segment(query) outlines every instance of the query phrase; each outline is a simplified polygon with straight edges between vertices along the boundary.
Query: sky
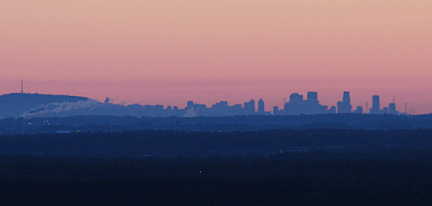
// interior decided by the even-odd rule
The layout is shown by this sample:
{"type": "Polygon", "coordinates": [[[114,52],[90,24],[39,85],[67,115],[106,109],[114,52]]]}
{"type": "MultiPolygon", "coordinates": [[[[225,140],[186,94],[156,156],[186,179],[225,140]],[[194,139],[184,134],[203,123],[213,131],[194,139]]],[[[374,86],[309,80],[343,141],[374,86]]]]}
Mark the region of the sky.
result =
{"type": "Polygon", "coordinates": [[[20,79],[24,80],[24,92],[33,93],[63,94],[85,96],[101,101],[109,96],[115,103],[130,104],[156,104],[185,106],[188,100],[211,105],[224,99],[231,105],[261,98],[266,102],[266,110],[271,110],[273,106],[283,107],[284,99],[294,92],[306,95],[308,91],[317,91],[320,103],[331,106],[342,100],[343,91],[350,91],[353,107],[371,105],[372,95],[380,95],[382,107],[395,100],[398,110],[403,112],[406,102],[410,113],[417,114],[432,113],[432,1],[426,0],[229,0],[208,1],[190,0],[34,0],[0,1],[0,94],[20,92],[20,79]]]}

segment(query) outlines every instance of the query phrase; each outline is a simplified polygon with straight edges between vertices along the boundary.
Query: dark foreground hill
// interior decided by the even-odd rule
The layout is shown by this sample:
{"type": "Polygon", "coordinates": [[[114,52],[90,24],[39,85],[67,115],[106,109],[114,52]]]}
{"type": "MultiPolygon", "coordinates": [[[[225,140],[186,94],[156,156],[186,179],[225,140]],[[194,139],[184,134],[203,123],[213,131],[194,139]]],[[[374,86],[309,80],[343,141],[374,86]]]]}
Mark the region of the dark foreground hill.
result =
{"type": "Polygon", "coordinates": [[[59,102],[59,103],[64,102],[69,102],[86,101],[89,99],[85,97],[72,96],[62,95],[34,94],[24,93],[13,93],[0,96],[0,118],[17,117],[25,112],[37,107],[41,105],[45,105],[50,103],[59,102]]]}

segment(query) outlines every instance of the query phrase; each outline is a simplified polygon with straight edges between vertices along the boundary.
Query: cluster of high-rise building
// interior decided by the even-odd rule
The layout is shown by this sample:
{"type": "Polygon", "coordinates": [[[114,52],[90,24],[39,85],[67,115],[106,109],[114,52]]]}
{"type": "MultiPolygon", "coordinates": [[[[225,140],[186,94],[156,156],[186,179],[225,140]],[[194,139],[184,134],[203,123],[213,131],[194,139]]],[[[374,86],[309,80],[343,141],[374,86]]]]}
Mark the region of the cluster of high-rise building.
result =
{"type": "MultiPolygon", "coordinates": [[[[372,107],[369,111],[370,114],[393,114],[395,115],[400,113],[396,110],[396,106],[395,103],[390,103],[388,107],[384,107],[382,110],[380,107],[380,99],[379,95],[373,95],[372,98],[372,107]]],[[[337,103],[337,112],[340,113],[355,113],[360,114],[364,113],[362,108],[361,106],[357,106],[356,110],[352,111],[352,107],[350,103],[349,91],[344,91],[343,99],[337,103]]]]}
{"type": "MultiPolygon", "coordinates": [[[[380,101],[380,97],[377,95],[372,96],[372,106],[368,112],[367,104],[365,109],[358,105],[354,111],[351,102],[349,91],[343,91],[342,101],[338,101],[336,105],[329,108],[325,105],[321,105],[319,101],[317,92],[311,91],[307,93],[306,99],[301,95],[297,93],[292,93],[289,97],[289,101],[284,103],[283,109],[274,105],[272,112],[268,111],[265,111],[265,104],[263,99],[261,99],[256,103],[252,98],[250,101],[239,104],[229,105],[227,101],[221,101],[214,104],[210,107],[208,107],[204,104],[198,104],[191,101],[187,101],[187,106],[183,109],[181,109],[176,106],[172,107],[168,105],[165,109],[163,105],[127,105],[126,110],[137,116],[151,116],[155,117],[160,116],[183,116],[187,117],[204,116],[225,116],[248,115],[298,115],[302,114],[306,115],[317,114],[347,114],[352,113],[361,114],[365,113],[374,114],[391,114],[396,115],[400,113],[396,110],[396,103],[390,103],[388,107],[381,108],[380,101]]],[[[104,105],[112,105],[107,98],[104,105]]]]}
{"type": "Polygon", "coordinates": [[[246,102],[242,105],[240,104],[236,104],[229,106],[227,101],[221,101],[213,105],[209,108],[204,104],[197,104],[192,101],[187,101],[187,106],[184,110],[185,114],[184,116],[190,116],[188,117],[197,116],[224,116],[247,115],[271,115],[271,113],[264,110],[265,105],[263,100],[261,98],[258,102],[258,112],[255,108],[256,103],[253,99],[248,102],[246,102]]]}
{"type": "MultiPolygon", "coordinates": [[[[32,109],[27,111],[15,111],[17,117],[19,115],[24,117],[59,114],[66,116],[81,115],[123,115],[158,117],[178,116],[183,117],[208,116],[265,115],[298,115],[302,114],[306,115],[319,114],[340,114],[353,113],[362,114],[366,113],[373,114],[389,114],[396,115],[400,113],[396,110],[395,100],[386,107],[381,108],[380,101],[380,97],[377,95],[372,96],[372,107],[369,109],[366,102],[366,108],[358,106],[353,110],[349,91],[343,91],[342,101],[338,101],[336,105],[330,107],[320,104],[317,92],[308,91],[306,98],[298,93],[292,93],[289,97],[289,102],[284,101],[283,108],[274,106],[272,111],[265,111],[265,102],[261,98],[257,103],[252,99],[242,104],[229,105],[227,101],[221,101],[216,103],[209,107],[204,104],[198,104],[188,100],[186,108],[181,109],[177,106],[149,105],[141,105],[137,104],[129,105],[124,105],[112,104],[108,97],[104,103],[96,101],[91,101],[87,98],[81,97],[76,97],[71,99],[79,99],[74,101],[66,101],[56,102],[59,98],[67,100],[69,96],[62,96],[58,97],[54,95],[22,94],[24,93],[4,95],[4,98],[16,98],[15,96],[29,96],[25,98],[34,99],[40,98],[50,100],[51,103],[36,106],[32,109]]],[[[21,101],[22,97],[17,98],[19,99],[9,102],[17,102],[21,101]]],[[[407,106],[405,103],[405,112],[402,114],[407,114],[407,106]]],[[[30,102],[38,102],[36,101],[27,101],[30,102]]]]}
{"type": "Polygon", "coordinates": [[[396,110],[396,106],[394,102],[389,104],[389,106],[382,109],[380,109],[380,102],[379,95],[376,95],[372,96],[372,107],[369,112],[371,114],[398,114],[400,113],[396,110]]]}
{"type": "MultiPolygon", "coordinates": [[[[228,105],[228,101],[221,101],[212,105],[211,107],[208,107],[204,104],[197,104],[192,101],[188,101],[186,108],[182,109],[175,107],[168,106],[164,112],[165,115],[184,116],[192,117],[195,116],[224,116],[247,115],[298,115],[303,114],[307,115],[312,114],[330,114],[341,113],[339,114],[354,113],[360,114],[367,113],[367,107],[365,111],[362,106],[357,106],[354,111],[351,102],[349,91],[344,91],[343,94],[342,101],[337,102],[337,105],[329,108],[325,105],[321,105],[318,100],[318,96],[317,92],[309,91],[305,100],[302,94],[292,93],[289,97],[289,102],[285,102],[283,108],[280,109],[275,105],[272,112],[265,111],[265,102],[261,99],[257,102],[258,107],[256,111],[256,103],[253,99],[243,104],[228,105]]],[[[381,109],[380,104],[380,100],[378,95],[374,95],[372,98],[372,107],[369,111],[370,114],[400,114],[396,109],[395,103],[390,103],[389,106],[381,109]]]]}
{"type": "MultiPolygon", "coordinates": [[[[308,114],[316,114],[339,113],[341,114],[346,113],[352,113],[363,114],[364,112],[363,107],[359,106],[353,111],[351,103],[350,95],[349,91],[344,91],[343,94],[342,101],[337,102],[337,108],[333,106],[329,108],[327,106],[319,104],[317,92],[308,92],[306,101],[303,99],[303,95],[299,95],[298,93],[294,93],[290,95],[289,102],[284,103],[284,107],[281,111],[277,106],[274,107],[273,112],[274,115],[285,115],[308,114]]],[[[369,112],[371,114],[400,114],[396,109],[395,103],[390,103],[388,107],[380,108],[380,101],[378,95],[374,95],[372,98],[372,107],[369,112]]]]}
{"type": "Polygon", "coordinates": [[[336,111],[334,106],[329,109],[328,108],[327,106],[319,104],[317,92],[308,92],[306,101],[303,99],[303,95],[299,95],[298,93],[294,93],[290,95],[289,102],[284,102],[284,107],[281,111],[276,105],[273,109],[273,114],[276,115],[287,115],[310,114],[320,114],[335,113],[335,110],[336,111]]]}

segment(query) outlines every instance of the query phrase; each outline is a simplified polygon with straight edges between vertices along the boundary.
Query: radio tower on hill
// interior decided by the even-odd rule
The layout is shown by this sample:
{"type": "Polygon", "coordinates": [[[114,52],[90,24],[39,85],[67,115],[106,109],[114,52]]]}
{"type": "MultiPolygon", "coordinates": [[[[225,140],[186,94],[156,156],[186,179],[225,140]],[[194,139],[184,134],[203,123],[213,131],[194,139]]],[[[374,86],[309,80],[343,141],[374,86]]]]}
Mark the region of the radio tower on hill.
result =
{"type": "Polygon", "coordinates": [[[21,80],[21,93],[25,93],[23,91],[23,80],[21,80]]]}

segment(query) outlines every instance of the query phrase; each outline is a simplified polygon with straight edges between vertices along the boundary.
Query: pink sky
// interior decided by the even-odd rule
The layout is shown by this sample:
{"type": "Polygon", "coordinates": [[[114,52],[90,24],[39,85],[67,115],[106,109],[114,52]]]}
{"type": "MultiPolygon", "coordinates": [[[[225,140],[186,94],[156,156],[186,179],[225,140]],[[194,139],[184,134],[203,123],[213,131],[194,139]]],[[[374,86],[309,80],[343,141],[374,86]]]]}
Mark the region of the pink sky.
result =
{"type": "Polygon", "coordinates": [[[231,104],[262,98],[266,101],[266,109],[270,110],[274,106],[282,107],[284,98],[295,92],[305,95],[309,89],[317,92],[322,103],[330,106],[341,100],[343,91],[350,91],[353,106],[365,106],[366,101],[371,105],[371,95],[381,95],[382,106],[386,106],[395,97],[398,110],[403,111],[403,104],[407,102],[412,113],[432,113],[432,1],[428,0],[266,0],[227,0],[209,1],[187,0],[130,0],[126,1],[100,0],[75,0],[71,1],[43,0],[33,1],[15,0],[11,1],[0,1],[0,94],[18,92],[21,78],[25,81],[25,92],[33,92],[87,96],[101,101],[108,96],[117,102],[172,105],[185,106],[187,99],[210,105],[221,100],[226,100],[231,104]]]}

